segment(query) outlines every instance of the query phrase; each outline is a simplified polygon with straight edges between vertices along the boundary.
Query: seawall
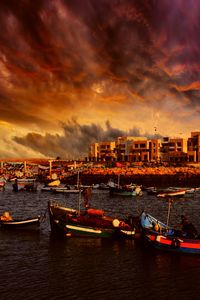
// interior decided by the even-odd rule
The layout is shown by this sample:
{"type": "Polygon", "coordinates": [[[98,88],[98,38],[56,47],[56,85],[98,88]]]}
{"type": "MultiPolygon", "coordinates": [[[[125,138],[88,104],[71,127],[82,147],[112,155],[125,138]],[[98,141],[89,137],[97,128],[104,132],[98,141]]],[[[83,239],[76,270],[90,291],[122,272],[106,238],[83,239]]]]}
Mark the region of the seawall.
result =
{"type": "MultiPolygon", "coordinates": [[[[120,168],[92,168],[80,173],[80,180],[81,184],[87,184],[89,185],[102,182],[107,183],[111,179],[117,183],[119,179],[121,184],[125,184],[134,183],[145,186],[183,186],[200,187],[200,168],[195,168],[181,167],[177,168],[173,167],[161,167],[159,168],[134,168],[130,169],[120,168]]],[[[67,183],[77,183],[77,175],[67,179],[67,183]]]]}

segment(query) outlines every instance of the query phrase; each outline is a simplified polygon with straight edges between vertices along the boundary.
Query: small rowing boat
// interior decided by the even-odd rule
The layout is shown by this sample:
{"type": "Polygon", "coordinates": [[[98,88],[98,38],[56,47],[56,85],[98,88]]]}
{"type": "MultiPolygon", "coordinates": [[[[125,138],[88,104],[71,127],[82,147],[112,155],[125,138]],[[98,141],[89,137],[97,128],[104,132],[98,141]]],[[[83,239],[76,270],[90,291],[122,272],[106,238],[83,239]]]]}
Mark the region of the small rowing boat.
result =
{"type": "Polygon", "coordinates": [[[34,217],[35,218],[17,219],[12,219],[11,214],[10,216],[9,212],[4,212],[4,213],[0,218],[0,226],[1,228],[12,229],[19,229],[17,228],[24,229],[39,229],[40,221],[40,216],[34,217]]]}

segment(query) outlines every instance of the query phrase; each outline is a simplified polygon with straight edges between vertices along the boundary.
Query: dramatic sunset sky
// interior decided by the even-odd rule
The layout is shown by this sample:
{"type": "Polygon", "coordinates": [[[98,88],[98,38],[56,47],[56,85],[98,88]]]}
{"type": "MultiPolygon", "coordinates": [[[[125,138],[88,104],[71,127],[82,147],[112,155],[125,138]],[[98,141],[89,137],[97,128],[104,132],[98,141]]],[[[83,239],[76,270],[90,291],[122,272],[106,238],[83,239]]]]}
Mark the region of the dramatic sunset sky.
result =
{"type": "Polygon", "coordinates": [[[1,141],[0,158],[25,157],[50,157],[75,158],[87,154],[88,144],[94,141],[111,140],[121,135],[151,136],[155,134],[155,126],[160,136],[190,136],[191,131],[200,130],[200,109],[199,105],[200,87],[200,1],[195,0],[28,0],[0,0],[0,135],[1,141]]]}

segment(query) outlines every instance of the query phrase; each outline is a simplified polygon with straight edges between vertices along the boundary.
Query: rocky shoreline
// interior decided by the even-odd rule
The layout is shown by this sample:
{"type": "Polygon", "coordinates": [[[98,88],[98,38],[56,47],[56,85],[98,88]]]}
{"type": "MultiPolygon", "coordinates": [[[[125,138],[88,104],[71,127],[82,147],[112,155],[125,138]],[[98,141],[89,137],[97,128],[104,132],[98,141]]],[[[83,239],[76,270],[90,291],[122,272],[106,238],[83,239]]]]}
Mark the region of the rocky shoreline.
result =
{"type": "MultiPolygon", "coordinates": [[[[92,168],[80,173],[80,180],[81,184],[93,184],[102,182],[107,183],[111,179],[117,183],[120,175],[120,183],[125,184],[134,183],[145,186],[177,186],[200,187],[200,168],[176,167],[159,167],[157,168],[134,168],[130,169],[120,168],[92,168]]],[[[68,183],[75,183],[76,178],[68,178],[68,183]]]]}
{"type": "MultiPolygon", "coordinates": [[[[80,173],[80,180],[81,184],[87,184],[89,185],[102,182],[107,183],[111,179],[117,183],[120,175],[120,183],[125,184],[134,183],[145,186],[177,186],[200,187],[200,168],[178,167],[159,167],[157,168],[127,168],[129,169],[121,168],[92,168],[80,173]]],[[[72,177],[67,179],[67,183],[76,183],[76,178],[72,177]]]]}
{"type": "MultiPolygon", "coordinates": [[[[188,176],[190,177],[184,176],[184,177],[177,175],[137,175],[133,176],[121,175],[120,178],[120,184],[126,184],[135,183],[139,185],[148,186],[161,186],[165,187],[170,186],[180,186],[195,187],[199,187],[200,185],[200,175],[188,176]]],[[[83,173],[80,177],[80,180],[83,185],[84,184],[89,185],[102,182],[107,183],[111,178],[114,182],[118,183],[118,176],[116,175],[108,175],[90,174],[83,175],[83,173]]],[[[73,183],[75,183],[74,180],[73,183]]]]}

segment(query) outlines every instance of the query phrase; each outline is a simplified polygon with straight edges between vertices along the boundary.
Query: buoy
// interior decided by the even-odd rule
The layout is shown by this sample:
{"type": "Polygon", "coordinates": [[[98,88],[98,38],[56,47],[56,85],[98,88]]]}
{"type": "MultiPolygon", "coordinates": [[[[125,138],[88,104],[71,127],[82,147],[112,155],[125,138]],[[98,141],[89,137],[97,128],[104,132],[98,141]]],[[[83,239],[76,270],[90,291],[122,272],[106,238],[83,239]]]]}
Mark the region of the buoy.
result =
{"type": "Polygon", "coordinates": [[[114,227],[119,227],[120,221],[118,219],[114,219],[112,223],[114,227]]]}

